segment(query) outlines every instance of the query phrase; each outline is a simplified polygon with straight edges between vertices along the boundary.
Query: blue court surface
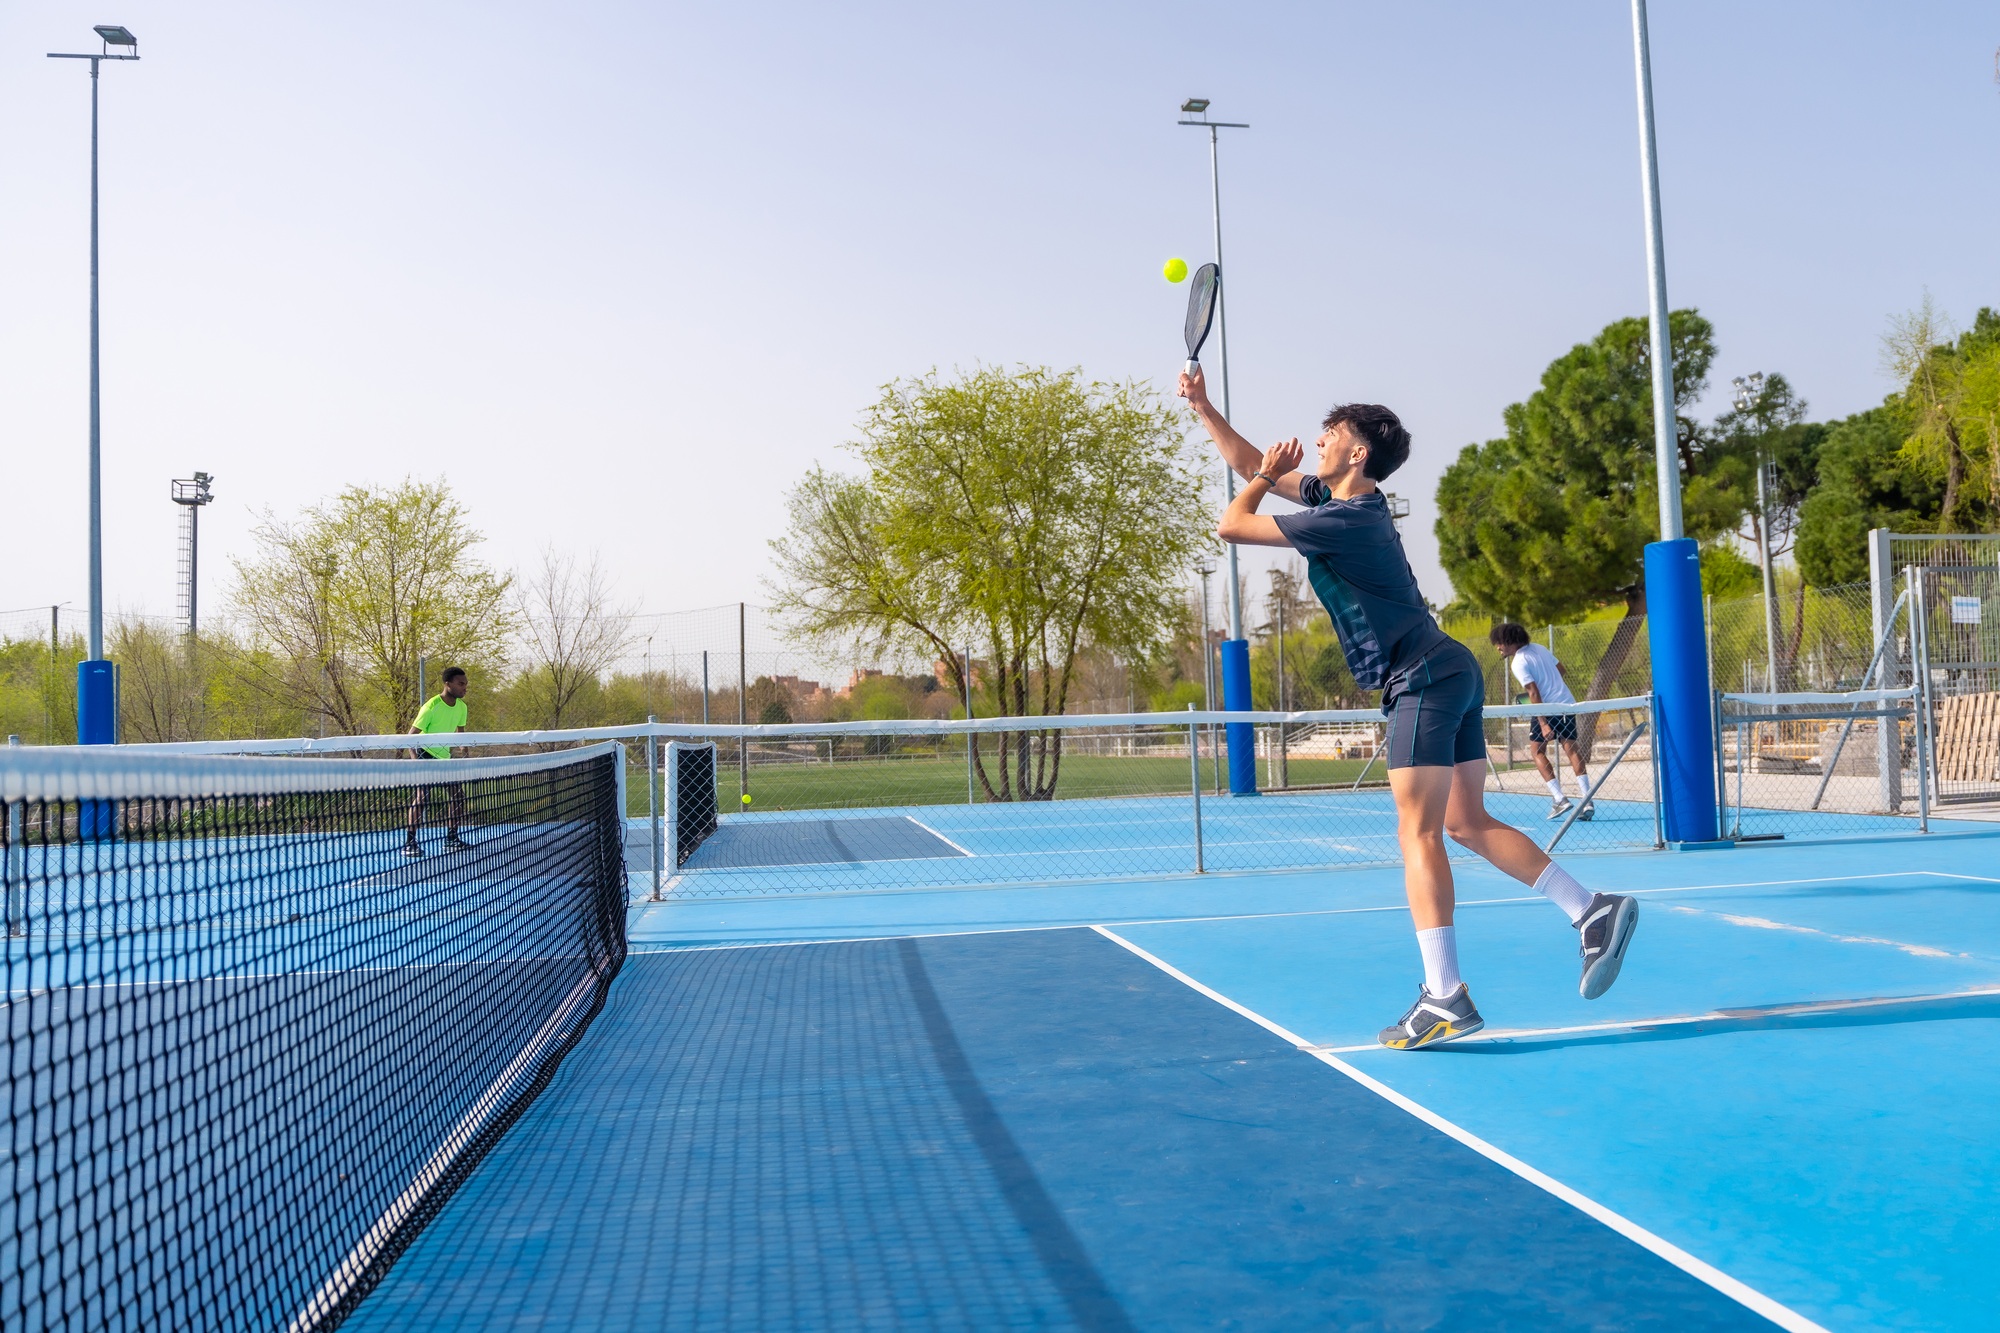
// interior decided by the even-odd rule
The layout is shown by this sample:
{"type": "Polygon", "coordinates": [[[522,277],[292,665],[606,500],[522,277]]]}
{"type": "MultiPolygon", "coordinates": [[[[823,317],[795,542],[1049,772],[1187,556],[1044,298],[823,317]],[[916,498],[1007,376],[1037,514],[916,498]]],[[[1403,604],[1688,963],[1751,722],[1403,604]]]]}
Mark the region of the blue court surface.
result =
{"type": "MultiPolygon", "coordinates": [[[[1155,1329],[1976,1329],[1996,1326],[2000,1207],[2000,940],[2000,840],[1946,837],[1573,857],[1569,866],[1591,886],[1638,894],[1643,916],[1623,978],[1596,1003],[1576,997],[1575,935],[1551,905],[1481,865],[1461,865],[1459,929],[1465,973],[1489,1027],[1473,1041],[1421,1053],[1388,1052],[1372,1039],[1407,1006],[1421,975],[1396,867],[985,887],[946,878],[941,887],[646,903],[634,874],[630,956],[603,1013],[542,1094],[356,1312],[350,1327],[634,1329],[1010,1328],[1155,1329]]],[[[937,863],[962,868],[980,849],[932,822],[963,854],[937,863]]]]}

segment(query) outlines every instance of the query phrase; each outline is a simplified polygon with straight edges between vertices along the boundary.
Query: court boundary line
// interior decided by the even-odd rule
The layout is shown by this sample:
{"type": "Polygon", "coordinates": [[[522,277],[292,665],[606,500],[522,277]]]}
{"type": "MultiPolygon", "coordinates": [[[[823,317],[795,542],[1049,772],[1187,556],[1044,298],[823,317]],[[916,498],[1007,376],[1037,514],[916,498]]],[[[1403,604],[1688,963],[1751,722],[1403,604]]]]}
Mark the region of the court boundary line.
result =
{"type": "MultiPolygon", "coordinates": [[[[1871,997],[1847,1000],[1811,1001],[1601,1023],[1524,1029],[1489,1029],[1451,1042],[1455,1046],[1502,1043],[1562,1036],[1633,1032],[1706,1023],[1738,1023],[1859,1011],[1880,1008],[2000,996],[2000,985],[1957,991],[1905,996],[1871,997]]],[[[1354,1045],[1315,1045],[1306,1049],[1335,1056],[1385,1050],[1377,1042],[1354,1045]]]]}
{"type": "Polygon", "coordinates": [[[1829,1333],[1829,1330],[1560,1181],[1490,1143],[1321,1048],[1314,1047],[1280,1025],[1202,983],[1139,946],[1100,926],[1091,929],[1198,993],[1254,1023],[1475,1152],[1580,1211],[1724,1295],[1792,1333],[1829,1333]]]}
{"type": "MultiPolygon", "coordinates": [[[[1161,872],[1120,876],[1036,879],[762,893],[722,893],[704,897],[663,897],[659,902],[635,899],[628,907],[633,911],[663,906],[828,900],[934,893],[955,893],[991,890],[1061,889],[1142,884],[1189,884],[1262,875],[1289,878],[1314,874],[1342,875],[1366,871],[1387,872],[1398,867],[1395,861],[1356,864],[1161,872]]],[[[1829,874],[1796,878],[1662,886],[1622,890],[1630,896],[1853,881],[1922,875],[2000,883],[2000,877],[1986,877],[1925,869],[1845,875],[1829,874]]],[[[1564,852],[1564,860],[1626,855],[1649,855],[1651,850],[1625,848],[1564,852]]],[[[1463,900],[1456,905],[1465,907],[1541,901],[1537,894],[1519,897],[1463,900]]],[[[1133,920],[1124,924],[1150,924],[1184,920],[1234,919],[1226,916],[1133,920]]],[[[1320,910],[1243,915],[1249,916],[1316,915],[1320,910]]],[[[1483,863],[1469,856],[1463,864],[1473,870],[1483,863]]],[[[1334,911],[1396,909],[1330,909],[1334,911]]]]}
{"type": "Polygon", "coordinates": [[[957,851],[966,858],[975,858],[980,855],[965,847],[914,816],[904,815],[905,819],[957,851]]]}

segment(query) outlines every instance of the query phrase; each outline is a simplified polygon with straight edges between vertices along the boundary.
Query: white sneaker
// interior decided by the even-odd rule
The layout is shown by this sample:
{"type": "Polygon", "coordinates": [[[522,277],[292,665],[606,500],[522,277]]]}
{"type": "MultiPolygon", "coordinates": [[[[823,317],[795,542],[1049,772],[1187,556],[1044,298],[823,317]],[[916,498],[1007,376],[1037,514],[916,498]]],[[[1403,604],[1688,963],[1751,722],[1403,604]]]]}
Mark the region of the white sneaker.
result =
{"type": "Polygon", "coordinates": [[[1559,819],[1571,809],[1572,803],[1568,798],[1555,798],[1552,802],[1551,808],[1546,818],[1551,821],[1559,819]]]}

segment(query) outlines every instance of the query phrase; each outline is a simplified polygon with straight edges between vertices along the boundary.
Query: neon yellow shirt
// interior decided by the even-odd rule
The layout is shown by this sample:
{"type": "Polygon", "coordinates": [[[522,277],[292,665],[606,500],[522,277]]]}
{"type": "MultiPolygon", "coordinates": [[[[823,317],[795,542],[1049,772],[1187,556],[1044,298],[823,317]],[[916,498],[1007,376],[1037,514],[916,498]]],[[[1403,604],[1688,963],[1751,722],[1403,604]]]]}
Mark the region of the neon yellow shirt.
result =
{"type": "MultiPolygon", "coordinates": [[[[462,698],[451,705],[444,702],[442,695],[434,696],[422,706],[413,724],[417,731],[427,734],[453,733],[466,726],[468,715],[467,703],[462,698]]],[[[425,746],[424,750],[434,758],[445,759],[450,757],[450,748],[446,746],[425,746]]]]}

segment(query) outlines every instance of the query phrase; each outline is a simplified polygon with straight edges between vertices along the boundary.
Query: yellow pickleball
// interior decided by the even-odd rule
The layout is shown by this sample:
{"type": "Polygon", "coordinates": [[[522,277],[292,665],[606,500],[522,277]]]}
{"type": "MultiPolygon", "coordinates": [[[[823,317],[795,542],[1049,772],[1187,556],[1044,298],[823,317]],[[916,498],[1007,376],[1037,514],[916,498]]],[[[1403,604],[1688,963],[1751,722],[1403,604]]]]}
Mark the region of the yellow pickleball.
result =
{"type": "Polygon", "coordinates": [[[1178,257],[1168,259],[1163,268],[1163,276],[1171,283],[1179,283],[1186,279],[1189,271],[1186,261],[1178,257]]]}
{"type": "Polygon", "coordinates": [[[749,806],[752,802],[751,794],[745,793],[741,797],[741,803],[745,806],[749,806]]]}

